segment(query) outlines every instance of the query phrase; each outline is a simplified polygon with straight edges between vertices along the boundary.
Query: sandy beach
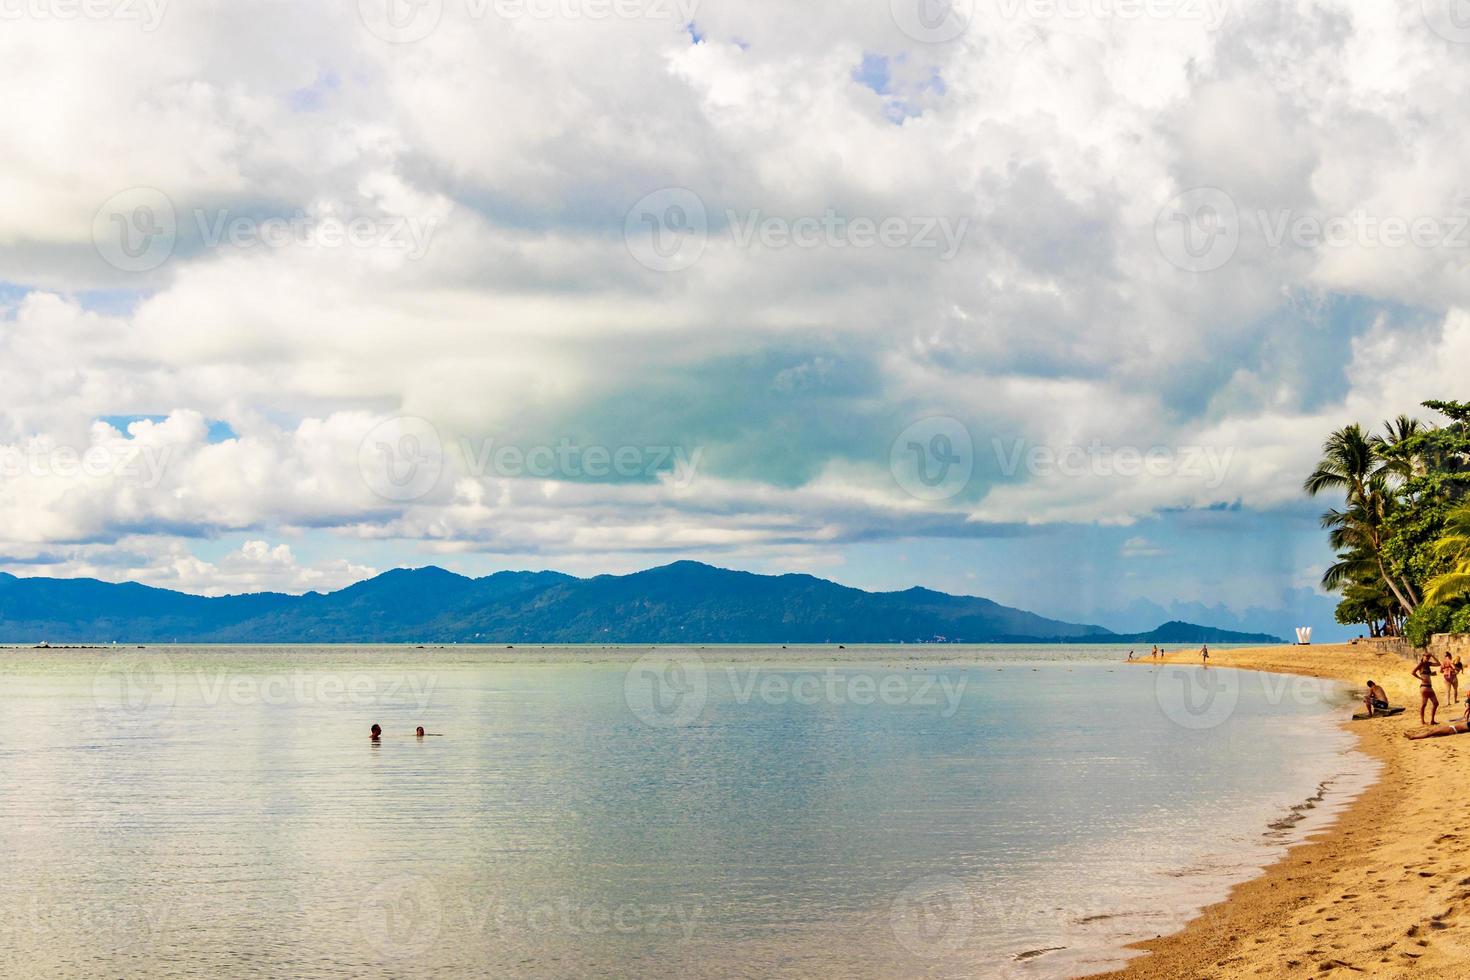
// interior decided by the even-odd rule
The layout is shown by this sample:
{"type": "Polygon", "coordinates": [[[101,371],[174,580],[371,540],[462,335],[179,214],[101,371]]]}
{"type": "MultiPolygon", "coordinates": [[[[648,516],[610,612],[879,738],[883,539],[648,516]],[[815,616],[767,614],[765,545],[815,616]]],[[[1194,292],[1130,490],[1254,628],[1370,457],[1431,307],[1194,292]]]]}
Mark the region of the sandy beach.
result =
{"type": "MultiPolygon", "coordinates": [[[[1470,968],[1470,824],[1460,800],[1459,780],[1470,757],[1470,735],[1410,741],[1403,734],[1418,729],[1418,688],[1408,660],[1361,645],[1289,646],[1211,651],[1211,665],[1340,679],[1359,689],[1370,676],[1386,688],[1391,703],[1408,709],[1396,718],[1343,722],[1358,738],[1360,748],[1382,761],[1382,776],[1324,832],[1296,847],[1261,876],[1236,887],[1227,900],[1208,908],[1180,932],[1138,944],[1148,952],[1125,969],[1097,976],[1119,980],[1350,975],[1429,978],[1465,976],[1470,968]]],[[[1445,702],[1443,684],[1435,677],[1442,722],[1463,712],[1445,702]]],[[[1167,655],[1167,662],[1199,662],[1197,649],[1167,655]]]]}

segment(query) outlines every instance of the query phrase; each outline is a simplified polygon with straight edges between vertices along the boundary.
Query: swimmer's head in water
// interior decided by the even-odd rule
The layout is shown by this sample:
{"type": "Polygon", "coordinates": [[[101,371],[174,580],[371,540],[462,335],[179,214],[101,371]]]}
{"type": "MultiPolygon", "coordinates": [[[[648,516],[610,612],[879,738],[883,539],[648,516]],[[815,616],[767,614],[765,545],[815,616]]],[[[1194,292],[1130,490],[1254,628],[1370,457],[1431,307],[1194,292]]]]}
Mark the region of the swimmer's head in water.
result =
{"type": "Polygon", "coordinates": [[[372,739],[377,739],[381,734],[381,727],[376,723],[371,726],[370,732],[372,739]]]}
{"type": "Polygon", "coordinates": [[[422,738],[425,734],[425,730],[422,726],[416,727],[416,735],[422,738]]]}

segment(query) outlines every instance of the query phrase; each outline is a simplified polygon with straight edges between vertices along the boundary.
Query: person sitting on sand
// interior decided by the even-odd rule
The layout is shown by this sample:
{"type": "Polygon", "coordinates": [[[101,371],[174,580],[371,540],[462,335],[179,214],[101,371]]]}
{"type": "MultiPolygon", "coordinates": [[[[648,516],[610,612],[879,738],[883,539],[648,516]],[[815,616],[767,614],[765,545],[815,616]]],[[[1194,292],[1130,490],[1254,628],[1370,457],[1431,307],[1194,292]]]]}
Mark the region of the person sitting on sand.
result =
{"type": "Polygon", "coordinates": [[[1470,732],[1470,698],[1467,698],[1465,715],[1458,721],[1435,726],[1418,732],[1411,732],[1405,733],[1405,737],[1412,740],[1445,736],[1470,732]]]}
{"type": "Polygon", "coordinates": [[[370,732],[370,737],[371,741],[376,742],[380,741],[380,738],[382,730],[378,724],[374,723],[371,727],[370,732]]]}
{"type": "Polygon", "coordinates": [[[1388,710],[1389,706],[1386,693],[1383,688],[1370,678],[1367,682],[1367,692],[1364,699],[1365,707],[1369,716],[1388,710]]]}
{"type": "Polygon", "coordinates": [[[1420,712],[1421,724],[1425,724],[1424,713],[1426,706],[1432,706],[1427,724],[1435,724],[1439,703],[1432,684],[1434,662],[1431,654],[1426,651],[1421,657],[1412,672],[1413,676],[1420,680],[1421,701],[1420,712]]]}

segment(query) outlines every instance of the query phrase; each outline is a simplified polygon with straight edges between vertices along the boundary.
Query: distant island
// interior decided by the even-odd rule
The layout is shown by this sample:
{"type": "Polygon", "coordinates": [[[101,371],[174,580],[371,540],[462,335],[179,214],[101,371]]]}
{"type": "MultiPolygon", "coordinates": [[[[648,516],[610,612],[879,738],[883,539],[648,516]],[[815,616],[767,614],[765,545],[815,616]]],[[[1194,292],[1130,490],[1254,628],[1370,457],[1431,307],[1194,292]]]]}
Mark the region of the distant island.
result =
{"type": "Polygon", "coordinates": [[[1278,643],[1279,638],[1172,621],[1146,633],[1118,634],[1101,627],[1054,620],[978,597],[956,596],[920,588],[875,594],[804,574],[760,575],[684,561],[627,575],[604,575],[583,579],[555,572],[504,572],[473,579],[435,567],[394,570],[329,594],[286,595],[278,592],[208,598],[131,583],[117,584],[88,579],[21,578],[0,572],[0,642],[9,643],[392,643],[601,644],[658,643],[1175,643],[1278,643]]]}

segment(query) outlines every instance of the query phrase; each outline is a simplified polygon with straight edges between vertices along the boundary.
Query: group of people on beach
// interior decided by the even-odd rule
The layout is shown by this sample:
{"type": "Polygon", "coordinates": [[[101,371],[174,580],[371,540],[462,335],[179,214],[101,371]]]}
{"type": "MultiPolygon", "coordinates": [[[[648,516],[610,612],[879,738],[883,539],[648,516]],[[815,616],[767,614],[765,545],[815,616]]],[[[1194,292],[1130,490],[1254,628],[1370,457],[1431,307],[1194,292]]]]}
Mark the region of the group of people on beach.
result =
{"type": "MultiPolygon", "coordinates": [[[[1437,669],[1444,683],[1447,699],[1451,705],[1460,702],[1458,680],[1465,667],[1458,655],[1452,659],[1447,651],[1438,662],[1430,651],[1424,651],[1410,673],[1420,684],[1420,725],[1429,727],[1421,731],[1406,733],[1407,738],[1418,739],[1466,733],[1470,733],[1470,697],[1466,698],[1465,712],[1460,719],[1443,724],[1436,724],[1440,702],[1434,688],[1433,678],[1437,669]]],[[[1369,679],[1364,702],[1369,716],[1383,714],[1389,711],[1387,694],[1377,682],[1369,679]]]]}
{"type": "MultiPolygon", "coordinates": [[[[1437,664],[1432,652],[1424,651],[1411,673],[1420,683],[1420,716],[1421,724],[1435,725],[1439,702],[1432,680],[1437,665],[1444,683],[1448,700],[1452,704],[1459,702],[1458,677],[1465,667],[1458,657],[1452,660],[1447,651],[1437,664]],[[1429,714],[1427,724],[1424,717],[1427,707],[1429,714]]],[[[1470,730],[1470,699],[1467,699],[1465,715],[1461,720],[1439,727],[1448,729],[1440,734],[1456,734],[1470,730]]],[[[1430,732],[1417,737],[1429,737],[1430,732]]]]}
{"type": "MultiPolygon", "coordinates": [[[[1157,661],[1161,661],[1165,655],[1165,651],[1155,644],[1148,655],[1148,659],[1152,662],[1157,661]]],[[[1203,664],[1208,666],[1210,656],[1207,643],[1201,646],[1201,659],[1203,664]]],[[[1132,662],[1135,660],[1134,651],[1130,650],[1127,655],[1127,661],[1132,662]]],[[[1144,658],[1140,657],[1140,661],[1144,658]]]]}

